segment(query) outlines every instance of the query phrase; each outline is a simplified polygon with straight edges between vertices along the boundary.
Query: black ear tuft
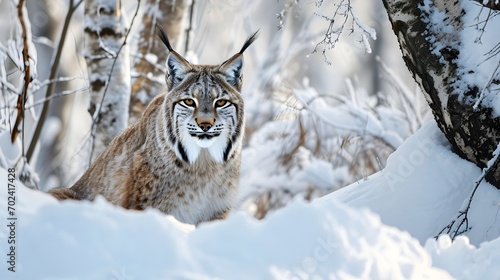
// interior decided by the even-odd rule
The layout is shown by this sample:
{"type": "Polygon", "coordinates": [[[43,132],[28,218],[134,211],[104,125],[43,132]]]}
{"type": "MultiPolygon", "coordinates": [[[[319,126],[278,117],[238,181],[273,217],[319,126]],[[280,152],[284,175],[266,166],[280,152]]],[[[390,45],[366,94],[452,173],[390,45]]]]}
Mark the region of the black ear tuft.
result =
{"type": "Polygon", "coordinates": [[[157,34],[162,41],[166,46],[169,51],[172,52],[173,50],[169,41],[168,37],[162,27],[157,22],[156,26],[157,30],[157,34]]]}
{"type": "Polygon", "coordinates": [[[243,46],[239,52],[229,59],[221,64],[219,67],[219,71],[225,75],[225,79],[228,83],[239,91],[241,90],[242,79],[243,57],[243,52],[257,39],[259,30],[258,30],[250,36],[245,42],[243,46]]]}
{"type": "Polygon", "coordinates": [[[250,36],[245,42],[243,46],[239,52],[239,54],[243,54],[243,53],[258,37],[260,29],[259,29],[250,36]]]}
{"type": "Polygon", "coordinates": [[[191,64],[185,59],[181,55],[174,51],[170,43],[167,35],[161,26],[157,22],[156,26],[157,30],[157,34],[169,51],[169,53],[166,62],[166,67],[167,71],[166,76],[166,80],[168,88],[171,89],[180,83],[185,77],[187,72],[189,72],[192,68],[191,64]]]}

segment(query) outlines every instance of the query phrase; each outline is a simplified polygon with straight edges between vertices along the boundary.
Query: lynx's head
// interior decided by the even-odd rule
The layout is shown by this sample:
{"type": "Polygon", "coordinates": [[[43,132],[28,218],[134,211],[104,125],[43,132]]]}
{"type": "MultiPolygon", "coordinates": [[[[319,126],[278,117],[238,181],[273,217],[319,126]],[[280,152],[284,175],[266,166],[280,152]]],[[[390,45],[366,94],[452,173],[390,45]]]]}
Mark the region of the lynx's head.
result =
{"type": "Polygon", "coordinates": [[[218,65],[193,65],[172,49],[167,36],[158,24],[158,35],[170,51],[166,63],[166,79],[168,91],[165,101],[166,126],[165,131],[170,147],[179,158],[191,164],[195,162],[202,151],[206,150],[215,161],[221,163],[231,158],[235,151],[240,152],[244,128],[244,102],[240,93],[242,84],[243,52],[253,43],[257,36],[257,32],[247,39],[240,51],[227,60],[218,65]]]}

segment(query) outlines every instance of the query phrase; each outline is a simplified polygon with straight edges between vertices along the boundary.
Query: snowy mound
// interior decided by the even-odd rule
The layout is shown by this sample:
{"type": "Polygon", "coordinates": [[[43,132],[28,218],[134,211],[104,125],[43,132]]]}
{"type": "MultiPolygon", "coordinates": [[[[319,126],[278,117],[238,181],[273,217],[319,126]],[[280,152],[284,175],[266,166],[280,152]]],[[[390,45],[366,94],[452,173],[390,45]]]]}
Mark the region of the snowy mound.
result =
{"type": "MultiPolygon", "coordinates": [[[[446,226],[457,217],[460,211],[464,208],[475,185],[475,181],[481,176],[481,170],[471,162],[462,159],[450,150],[450,145],[438,128],[433,119],[410,137],[388,158],[387,165],[382,171],[371,176],[365,181],[355,183],[320,199],[317,201],[329,203],[333,200],[338,200],[355,207],[366,207],[379,215],[384,224],[394,226],[402,230],[406,230],[424,244],[428,238],[434,237],[446,226]]],[[[500,210],[500,191],[484,180],[479,186],[475,195],[469,211],[469,225],[471,229],[464,234],[469,237],[471,243],[477,246],[483,242],[498,238],[500,234],[500,221],[497,217],[500,210]]]]}
{"type": "Polygon", "coordinates": [[[500,239],[498,238],[490,242],[483,243],[479,249],[470,244],[467,237],[461,236],[457,237],[453,243],[449,237],[442,235],[437,242],[433,239],[429,239],[426,245],[426,249],[430,252],[432,259],[433,265],[448,271],[455,279],[500,279],[500,269],[497,267],[500,260],[500,239]]]}
{"type": "MultiPolygon", "coordinates": [[[[205,279],[213,278],[232,279],[276,279],[305,278],[315,275],[325,278],[416,279],[427,278],[446,279],[451,277],[444,272],[431,266],[431,258],[418,242],[408,234],[381,224],[379,218],[367,211],[354,210],[336,203],[317,205],[297,201],[263,221],[257,221],[243,213],[234,214],[228,220],[202,225],[196,230],[156,211],[136,212],[115,207],[100,199],[95,202],[70,202],[59,203],[47,195],[27,189],[19,185],[17,189],[19,201],[17,208],[18,225],[17,230],[17,262],[15,275],[20,279],[205,279]]],[[[9,279],[13,274],[6,267],[6,262],[2,262],[0,279],[9,279]]],[[[5,196],[2,192],[0,208],[6,209],[5,196]]],[[[6,240],[5,226],[1,228],[0,240],[6,240]]],[[[6,242],[0,242],[1,251],[6,252],[6,242]]],[[[3,169],[0,177],[5,178],[6,174],[3,169]]]]}

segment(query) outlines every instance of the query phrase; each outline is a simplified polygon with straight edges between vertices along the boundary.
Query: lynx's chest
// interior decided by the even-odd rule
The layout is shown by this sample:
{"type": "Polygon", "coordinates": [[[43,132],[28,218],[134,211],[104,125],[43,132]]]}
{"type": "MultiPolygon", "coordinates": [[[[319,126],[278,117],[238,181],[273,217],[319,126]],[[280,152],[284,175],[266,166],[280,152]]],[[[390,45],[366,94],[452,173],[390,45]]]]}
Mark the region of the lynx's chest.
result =
{"type": "Polygon", "coordinates": [[[197,224],[203,221],[208,221],[219,218],[224,213],[233,207],[237,196],[237,191],[235,186],[231,186],[229,182],[223,182],[227,185],[220,185],[215,180],[211,181],[205,182],[198,182],[198,184],[188,185],[184,186],[184,190],[182,197],[175,201],[170,210],[165,211],[172,215],[180,221],[192,224],[197,224]]]}
{"type": "Polygon", "coordinates": [[[209,160],[205,160],[205,155],[201,155],[199,159],[194,165],[184,166],[180,166],[176,172],[166,172],[160,176],[159,195],[156,202],[152,206],[167,214],[173,215],[177,219],[182,222],[193,224],[197,224],[201,222],[221,218],[221,215],[233,207],[236,201],[239,181],[239,162],[234,160],[219,164],[209,160]]]}

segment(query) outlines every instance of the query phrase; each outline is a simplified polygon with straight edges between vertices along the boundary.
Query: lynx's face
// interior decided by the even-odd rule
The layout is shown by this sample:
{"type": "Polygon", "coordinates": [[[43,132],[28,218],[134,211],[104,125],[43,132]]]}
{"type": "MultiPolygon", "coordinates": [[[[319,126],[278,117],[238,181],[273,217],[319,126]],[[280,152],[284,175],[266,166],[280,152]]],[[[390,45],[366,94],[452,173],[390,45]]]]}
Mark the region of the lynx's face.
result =
{"type": "Polygon", "coordinates": [[[170,52],[166,62],[167,69],[166,80],[169,91],[164,101],[165,127],[165,135],[171,150],[175,152],[178,158],[191,164],[195,163],[201,152],[207,151],[214,161],[221,163],[227,161],[236,153],[240,152],[244,128],[244,114],[243,99],[240,93],[242,81],[243,52],[256,38],[257,32],[247,39],[240,52],[219,65],[193,65],[172,49],[167,37],[160,28],[159,36],[168,48],[170,52]]]}
{"type": "Polygon", "coordinates": [[[181,81],[173,82],[173,87],[167,97],[171,102],[169,107],[172,113],[172,128],[178,145],[174,147],[180,158],[191,163],[195,162],[202,149],[206,149],[215,161],[220,162],[226,161],[232,154],[235,148],[240,145],[244,123],[244,105],[242,97],[237,88],[227,82],[225,75],[218,67],[208,66],[192,66],[192,70],[181,81]]]}

